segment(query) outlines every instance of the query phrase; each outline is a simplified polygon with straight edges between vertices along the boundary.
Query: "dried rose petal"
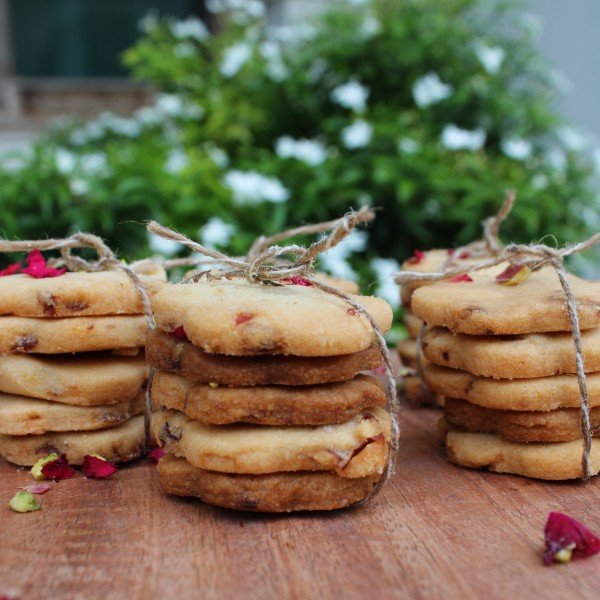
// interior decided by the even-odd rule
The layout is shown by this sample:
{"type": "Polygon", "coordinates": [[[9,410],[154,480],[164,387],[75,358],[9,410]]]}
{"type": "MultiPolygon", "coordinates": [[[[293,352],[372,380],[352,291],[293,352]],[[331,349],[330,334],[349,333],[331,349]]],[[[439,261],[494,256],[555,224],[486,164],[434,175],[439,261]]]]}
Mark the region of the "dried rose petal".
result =
{"type": "Polygon", "coordinates": [[[12,275],[18,273],[21,268],[21,264],[19,263],[14,263],[9,265],[9,266],[2,270],[0,270],[0,277],[12,275]]]}
{"type": "Polygon", "coordinates": [[[377,367],[373,369],[372,368],[373,373],[379,375],[383,375],[386,373],[386,369],[385,365],[381,365],[377,367]]]}
{"type": "Polygon", "coordinates": [[[563,563],[568,562],[573,558],[586,558],[600,552],[600,539],[584,525],[564,513],[550,512],[544,531],[546,549],[543,556],[544,564],[549,565],[555,562],[563,563]]]}
{"type": "Polygon", "coordinates": [[[22,273],[27,274],[37,279],[55,277],[62,275],[66,272],[66,268],[61,268],[59,269],[48,267],[45,259],[40,251],[37,249],[30,252],[26,259],[27,267],[22,269],[22,273]]]}
{"type": "Polygon", "coordinates": [[[285,283],[289,283],[294,285],[298,285],[308,287],[312,286],[314,284],[308,280],[299,276],[292,276],[292,277],[281,280],[285,283]]]}
{"type": "Polygon", "coordinates": [[[236,317],[235,322],[235,326],[240,325],[246,323],[250,321],[256,316],[250,313],[239,313],[236,317]]]}
{"type": "Polygon", "coordinates": [[[58,458],[43,465],[40,472],[46,477],[55,481],[58,481],[71,478],[75,475],[75,470],[68,464],[65,453],[58,458]]]}
{"type": "Polygon", "coordinates": [[[349,308],[347,311],[347,314],[353,316],[358,314],[358,312],[357,310],[353,308],[349,308]]]}
{"type": "Polygon", "coordinates": [[[458,256],[457,258],[461,260],[463,260],[467,259],[471,257],[471,253],[468,251],[462,251],[458,256]]]}
{"type": "Polygon", "coordinates": [[[149,460],[158,463],[158,462],[165,454],[165,452],[162,448],[158,447],[150,451],[147,456],[149,460]]]}
{"type": "Polygon", "coordinates": [[[117,471],[117,467],[113,464],[105,459],[97,455],[86,455],[83,460],[82,469],[84,476],[88,478],[103,479],[109,477],[117,471]]]}
{"type": "Polygon", "coordinates": [[[450,248],[448,249],[447,250],[447,255],[449,256],[453,256],[455,254],[456,250],[457,249],[450,248]]]}
{"type": "Polygon", "coordinates": [[[413,257],[409,258],[407,262],[410,264],[418,264],[423,261],[426,257],[426,253],[420,250],[416,249],[414,251],[413,257]]]}
{"type": "Polygon", "coordinates": [[[176,338],[181,340],[188,341],[189,339],[186,334],[183,326],[180,326],[176,328],[169,334],[176,338]]]}
{"type": "Polygon", "coordinates": [[[532,273],[531,269],[526,265],[515,264],[508,267],[496,277],[497,283],[508,286],[515,286],[520,284],[527,280],[532,273]]]}
{"type": "Polygon", "coordinates": [[[449,279],[449,282],[453,283],[466,282],[473,282],[473,280],[467,273],[463,273],[455,276],[449,279]]]}
{"type": "Polygon", "coordinates": [[[26,486],[21,488],[23,490],[28,492],[32,494],[43,494],[49,491],[52,487],[50,483],[41,483],[39,484],[35,484],[26,486]]]}

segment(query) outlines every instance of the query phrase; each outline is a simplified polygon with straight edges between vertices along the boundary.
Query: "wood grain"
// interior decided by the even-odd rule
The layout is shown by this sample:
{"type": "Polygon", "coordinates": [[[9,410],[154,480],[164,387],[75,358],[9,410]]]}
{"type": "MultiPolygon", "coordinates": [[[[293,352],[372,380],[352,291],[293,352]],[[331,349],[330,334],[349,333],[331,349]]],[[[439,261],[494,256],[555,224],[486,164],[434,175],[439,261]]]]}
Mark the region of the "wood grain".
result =
{"type": "Polygon", "coordinates": [[[0,536],[0,593],[23,599],[98,599],[287,598],[535,598],[598,598],[600,587],[600,556],[550,568],[541,564],[542,530],[549,510],[563,510],[600,532],[600,490],[598,478],[588,484],[540,483],[516,477],[462,469],[449,464],[435,436],[435,423],[440,413],[430,410],[414,410],[403,414],[403,439],[395,477],[381,494],[369,506],[335,513],[265,516],[228,512],[191,500],[166,497],[160,490],[154,464],[144,461],[121,469],[111,480],[97,481],[78,478],[59,483],[41,499],[43,511],[16,515],[6,505],[18,487],[32,482],[28,472],[0,462],[1,519],[0,536]]]}

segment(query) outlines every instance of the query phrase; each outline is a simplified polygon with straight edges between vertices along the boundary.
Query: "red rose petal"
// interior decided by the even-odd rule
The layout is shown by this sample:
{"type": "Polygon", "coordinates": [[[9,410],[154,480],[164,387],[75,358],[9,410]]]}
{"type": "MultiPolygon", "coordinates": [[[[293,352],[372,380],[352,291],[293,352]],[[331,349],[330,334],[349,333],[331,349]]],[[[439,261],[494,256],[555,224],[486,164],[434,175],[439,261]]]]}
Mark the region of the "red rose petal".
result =
{"type": "Polygon", "coordinates": [[[165,451],[162,448],[158,447],[150,451],[147,456],[152,461],[158,463],[158,461],[165,455],[165,451]]]}
{"type": "Polygon", "coordinates": [[[458,259],[464,260],[469,258],[471,257],[471,253],[467,251],[463,251],[458,255],[458,259]]]}
{"type": "Polygon", "coordinates": [[[450,249],[447,249],[447,254],[448,256],[452,256],[454,255],[456,250],[452,248],[448,248],[450,249]]]}
{"type": "Polygon", "coordinates": [[[586,558],[600,552],[600,539],[584,525],[566,514],[557,512],[550,512],[544,531],[546,549],[543,556],[544,564],[549,565],[555,562],[569,562],[572,553],[572,558],[586,558]],[[565,556],[560,556],[561,551],[565,551],[565,556]]]}
{"type": "Polygon", "coordinates": [[[88,478],[103,479],[109,477],[117,471],[117,467],[108,461],[91,455],[85,455],[82,465],[82,469],[84,476],[88,478]]]}
{"type": "Polygon", "coordinates": [[[37,279],[55,277],[62,275],[66,272],[66,268],[61,268],[59,269],[48,267],[45,259],[40,251],[36,249],[30,252],[26,259],[27,267],[22,269],[22,273],[27,274],[37,279]]]}
{"type": "Polygon", "coordinates": [[[189,341],[189,339],[186,334],[183,326],[180,326],[176,328],[169,334],[176,338],[181,340],[188,341],[189,341]]]}
{"type": "Polygon", "coordinates": [[[286,283],[288,282],[294,285],[298,285],[308,287],[312,286],[314,284],[308,280],[299,276],[292,276],[292,277],[285,279],[281,280],[286,283]]]}
{"type": "Polygon", "coordinates": [[[9,276],[18,273],[21,268],[21,264],[19,263],[14,263],[9,265],[9,266],[2,270],[0,270],[0,277],[5,276],[9,276]]]}
{"type": "Polygon", "coordinates": [[[425,252],[415,249],[414,252],[413,257],[407,260],[409,261],[406,261],[410,264],[418,264],[424,260],[426,256],[425,252]]]}
{"type": "Polygon", "coordinates": [[[240,325],[246,323],[250,321],[254,318],[255,315],[250,313],[239,313],[236,317],[235,322],[235,326],[240,325]]]}
{"type": "Polygon", "coordinates": [[[42,483],[38,484],[35,484],[19,488],[26,491],[32,494],[43,494],[50,490],[52,486],[50,483],[42,483]]]}
{"type": "Polygon", "coordinates": [[[58,481],[74,477],[75,471],[68,463],[65,454],[58,458],[43,465],[41,471],[44,476],[55,481],[58,481]]]}
{"type": "Polygon", "coordinates": [[[460,274],[453,277],[449,279],[449,282],[455,283],[464,282],[473,282],[473,279],[466,273],[462,274],[460,274]]]}

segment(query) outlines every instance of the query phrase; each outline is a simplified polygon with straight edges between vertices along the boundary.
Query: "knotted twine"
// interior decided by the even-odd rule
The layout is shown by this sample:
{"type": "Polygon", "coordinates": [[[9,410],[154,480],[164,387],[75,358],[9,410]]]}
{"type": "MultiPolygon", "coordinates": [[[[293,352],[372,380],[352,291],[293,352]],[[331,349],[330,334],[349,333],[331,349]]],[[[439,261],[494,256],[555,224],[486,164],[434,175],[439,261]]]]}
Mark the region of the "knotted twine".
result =
{"type": "MultiPolygon", "coordinates": [[[[453,251],[448,257],[442,269],[445,273],[454,263],[454,258],[466,254],[465,258],[497,256],[505,248],[499,237],[500,226],[513,209],[516,198],[515,190],[507,190],[504,201],[497,214],[487,218],[482,222],[483,234],[483,239],[474,241],[453,251]]],[[[422,344],[423,338],[427,326],[423,322],[417,337],[416,373],[423,393],[426,398],[432,399],[432,394],[424,379],[424,360],[422,344]]],[[[414,370],[409,371],[414,374],[414,370]]]]}
{"type": "Polygon", "coordinates": [[[391,417],[391,429],[390,454],[383,477],[378,482],[367,500],[380,490],[394,472],[395,458],[398,450],[400,429],[398,420],[399,404],[390,353],[381,330],[375,320],[363,306],[349,295],[334,287],[327,285],[313,276],[315,259],[321,254],[336,246],[354,230],[357,225],[370,221],[375,217],[371,209],[364,207],[357,211],[351,211],[339,219],[319,224],[303,226],[283,232],[270,237],[261,237],[256,240],[246,257],[230,257],[216,250],[207,248],[185,236],[154,221],[149,222],[147,227],[149,231],[168,240],[179,242],[192,251],[224,265],[225,269],[217,273],[206,270],[181,283],[186,284],[200,281],[202,277],[215,278],[223,277],[232,278],[243,278],[251,284],[274,284],[297,277],[307,280],[310,284],[326,293],[343,300],[358,313],[366,318],[371,326],[385,365],[386,385],[391,417]],[[275,242],[295,236],[328,231],[328,235],[306,247],[293,244],[282,246],[274,245],[275,242]],[[284,256],[291,257],[291,261],[281,262],[284,256]]]}
{"type": "Polygon", "coordinates": [[[566,299],[575,351],[576,370],[580,397],[580,428],[583,436],[582,465],[583,477],[586,482],[592,475],[590,456],[593,436],[590,423],[589,400],[582,348],[581,333],[577,308],[577,302],[568,279],[563,260],[568,256],[580,253],[600,243],[600,231],[586,240],[575,244],[569,244],[559,248],[553,248],[543,244],[510,244],[494,257],[475,264],[455,267],[439,273],[422,273],[407,271],[402,271],[395,276],[395,280],[398,284],[415,283],[432,283],[457,276],[490,268],[504,262],[517,266],[526,266],[535,271],[548,264],[554,268],[558,277],[566,299]]]}
{"type": "MultiPolygon", "coordinates": [[[[28,252],[34,250],[46,251],[59,250],[61,255],[60,263],[67,267],[68,271],[77,272],[123,271],[130,279],[142,303],[147,324],[149,328],[155,328],[155,323],[148,294],[139,276],[135,271],[135,266],[142,265],[150,261],[140,261],[129,265],[119,259],[100,237],[87,233],[76,233],[67,238],[38,240],[14,241],[0,239],[0,253],[28,252]],[[99,257],[95,260],[87,260],[72,253],[74,249],[87,249],[93,249],[99,257]]],[[[144,419],[144,439],[142,451],[145,455],[150,443],[151,393],[148,385],[146,392],[144,419]]]]}

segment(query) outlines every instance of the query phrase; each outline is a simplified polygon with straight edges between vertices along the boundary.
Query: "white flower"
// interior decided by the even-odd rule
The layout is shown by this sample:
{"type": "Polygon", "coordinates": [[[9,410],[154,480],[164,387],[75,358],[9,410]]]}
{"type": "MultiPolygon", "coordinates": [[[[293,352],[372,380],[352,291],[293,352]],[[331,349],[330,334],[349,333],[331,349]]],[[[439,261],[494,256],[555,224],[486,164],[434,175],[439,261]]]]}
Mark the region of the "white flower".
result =
{"type": "Polygon", "coordinates": [[[351,234],[335,247],[320,256],[321,265],[328,271],[335,276],[340,277],[345,279],[356,280],[356,275],[347,260],[352,253],[365,251],[368,239],[368,232],[355,230],[351,234]]]}
{"type": "Polygon", "coordinates": [[[351,125],[343,129],[341,133],[344,146],[349,149],[356,149],[364,147],[371,141],[373,129],[371,124],[363,120],[357,120],[351,125]]]}
{"type": "Polygon", "coordinates": [[[158,94],[155,104],[157,110],[169,116],[178,116],[182,113],[183,104],[182,100],[178,95],[172,94],[158,94]]]}
{"type": "Polygon", "coordinates": [[[399,307],[399,289],[393,278],[394,274],[400,270],[400,265],[395,259],[376,258],[371,261],[370,266],[375,271],[378,285],[375,292],[376,295],[383,298],[395,308],[399,307]]]}
{"type": "Polygon", "coordinates": [[[273,41],[265,41],[260,45],[259,52],[266,62],[266,73],[273,81],[280,82],[286,78],[288,74],[288,70],[283,61],[279,44],[273,41]]]}
{"type": "Polygon", "coordinates": [[[366,102],[370,93],[368,88],[362,85],[357,80],[350,80],[349,82],[337,87],[332,91],[330,96],[333,101],[341,106],[356,111],[354,112],[362,113],[366,108],[366,102]]]}
{"type": "Polygon", "coordinates": [[[503,139],[500,144],[500,148],[505,155],[515,160],[525,160],[531,156],[532,148],[532,143],[527,140],[514,138],[516,139],[503,139]]]}
{"type": "Polygon", "coordinates": [[[441,140],[442,144],[449,150],[466,150],[475,151],[479,150],[484,146],[486,139],[486,134],[484,130],[480,128],[473,130],[468,130],[462,129],[451,123],[445,127],[442,133],[441,140]]]}
{"type": "Polygon", "coordinates": [[[416,141],[410,138],[402,138],[398,143],[398,148],[399,152],[406,154],[413,154],[417,152],[420,148],[420,144],[416,141]]]}
{"type": "Polygon", "coordinates": [[[150,247],[152,251],[166,256],[170,256],[176,253],[181,248],[181,244],[173,240],[164,238],[154,233],[147,232],[147,236],[150,247]]]}
{"type": "Polygon", "coordinates": [[[161,120],[159,113],[154,107],[150,107],[142,107],[136,111],[135,111],[134,115],[139,123],[145,126],[150,126],[159,124],[161,120]]]}
{"type": "Polygon", "coordinates": [[[224,180],[224,184],[232,190],[234,201],[240,205],[249,204],[255,204],[265,201],[276,203],[285,202],[290,196],[289,192],[281,183],[278,179],[265,176],[257,172],[245,172],[237,170],[232,170],[226,173],[224,180]]]}
{"type": "Polygon", "coordinates": [[[68,174],[72,173],[75,168],[76,164],[76,155],[69,151],[61,148],[58,148],[55,153],[55,160],[56,166],[59,172],[63,174],[68,174]]]}
{"type": "Polygon", "coordinates": [[[251,57],[252,55],[252,50],[251,46],[245,43],[239,43],[227,49],[224,53],[221,64],[220,69],[221,72],[224,77],[232,77],[237,74],[240,70],[251,57]]]}
{"type": "Polygon", "coordinates": [[[265,6],[261,0],[206,0],[206,9],[214,14],[218,14],[227,11],[236,11],[247,15],[253,18],[258,18],[265,15],[265,6]]]}
{"type": "Polygon", "coordinates": [[[182,42],[177,44],[173,47],[173,51],[174,55],[178,58],[187,58],[196,55],[196,50],[193,44],[189,42],[182,42]]]}
{"type": "Polygon", "coordinates": [[[84,171],[90,174],[96,174],[104,170],[107,166],[106,156],[100,152],[96,152],[81,156],[81,166],[84,171]]]}
{"type": "Polygon", "coordinates": [[[586,137],[579,131],[571,127],[566,126],[559,128],[558,133],[559,138],[567,149],[573,151],[578,152],[582,150],[586,147],[587,143],[586,137]]]}
{"type": "Polygon", "coordinates": [[[198,41],[204,41],[211,35],[205,25],[200,19],[191,16],[186,19],[181,21],[177,21],[170,24],[170,30],[175,37],[182,39],[194,39],[198,41]]]}
{"type": "Polygon", "coordinates": [[[275,149],[278,156],[282,158],[294,158],[309,165],[314,166],[318,165],[324,162],[326,158],[326,151],[324,146],[318,141],[306,139],[294,139],[289,136],[285,136],[278,139],[275,144],[275,149]]]}
{"type": "Polygon", "coordinates": [[[139,30],[145,33],[149,33],[157,27],[158,23],[158,14],[156,10],[150,10],[139,20],[138,25],[139,30]]]}
{"type": "Polygon", "coordinates": [[[181,172],[189,163],[188,158],[186,154],[182,149],[177,148],[170,151],[164,166],[165,171],[169,173],[174,174],[181,172]]]}
{"type": "Polygon", "coordinates": [[[492,47],[481,43],[475,45],[474,51],[478,59],[484,68],[489,74],[494,75],[498,73],[506,56],[506,52],[503,48],[496,46],[492,47]]]}
{"type": "Polygon", "coordinates": [[[235,231],[235,227],[231,224],[225,222],[218,217],[211,217],[199,230],[199,234],[203,244],[209,248],[213,248],[217,246],[227,246],[232,235],[235,231]]]}
{"type": "Polygon", "coordinates": [[[360,32],[363,37],[367,39],[371,38],[377,35],[381,30],[381,23],[376,17],[372,15],[368,15],[363,21],[360,27],[360,32]]]}
{"type": "Polygon", "coordinates": [[[72,193],[76,195],[82,195],[86,194],[89,190],[89,183],[83,179],[77,178],[69,181],[69,186],[72,193]]]}
{"type": "Polygon", "coordinates": [[[453,91],[453,86],[443,83],[436,72],[429,72],[414,83],[412,90],[413,97],[416,103],[419,108],[425,108],[431,105],[439,102],[445,99],[451,95],[453,91]]]}
{"type": "Polygon", "coordinates": [[[226,168],[229,163],[229,158],[226,152],[212,143],[204,145],[207,153],[215,165],[222,168],[226,168]]]}

